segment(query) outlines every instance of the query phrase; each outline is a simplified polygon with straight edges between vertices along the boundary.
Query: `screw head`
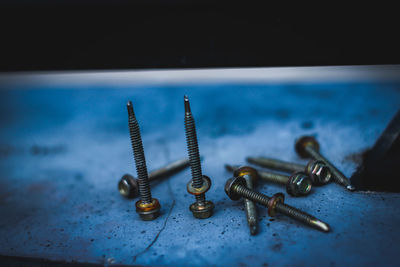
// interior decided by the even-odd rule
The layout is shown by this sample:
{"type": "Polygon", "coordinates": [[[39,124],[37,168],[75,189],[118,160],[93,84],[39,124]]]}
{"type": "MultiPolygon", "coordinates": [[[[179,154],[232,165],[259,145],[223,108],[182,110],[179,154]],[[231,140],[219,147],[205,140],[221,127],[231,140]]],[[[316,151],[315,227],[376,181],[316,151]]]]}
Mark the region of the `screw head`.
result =
{"type": "Polygon", "coordinates": [[[295,149],[299,156],[303,158],[308,158],[309,156],[305,149],[306,146],[313,146],[316,151],[319,151],[319,144],[317,140],[314,137],[310,136],[303,136],[297,140],[295,144],[295,149]]]}
{"type": "Polygon", "coordinates": [[[152,203],[143,203],[142,200],[138,200],[135,205],[136,207],[136,211],[140,216],[142,220],[147,221],[156,219],[159,216],[161,207],[158,200],[156,198],[152,198],[152,203]]]}
{"type": "Polygon", "coordinates": [[[125,197],[126,198],[133,198],[137,196],[139,192],[138,191],[138,185],[137,181],[133,176],[129,174],[125,174],[120,180],[118,184],[118,189],[121,195],[125,197]]]}
{"type": "Polygon", "coordinates": [[[329,168],[324,161],[320,160],[312,160],[307,164],[306,169],[306,171],[312,180],[313,184],[322,185],[326,184],[331,180],[332,176],[332,174],[329,168]]]}
{"type": "Polygon", "coordinates": [[[312,186],[312,182],[308,175],[302,172],[297,172],[290,176],[290,177],[287,183],[286,188],[288,193],[293,196],[302,196],[307,195],[310,193],[312,186]]]}
{"type": "Polygon", "coordinates": [[[239,177],[247,175],[249,175],[254,185],[255,185],[258,179],[259,179],[259,175],[256,169],[253,168],[248,166],[243,166],[234,171],[234,177],[239,177]]]}
{"type": "Polygon", "coordinates": [[[233,177],[227,180],[227,181],[224,188],[225,192],[231,200],[238,200],[242,197],[233,190],[236,185],[240,185],[244,186],[246,185],[246,181],[243,177],[239,176],[240,177],[233,177]]]}
{"type": "Polygon", "coordinates": [[[214,206],[213,202],[209,201],[205,201],[205,205],[201,205],[197,202],[191,204],[189,208],[195,218],[201,219],[205,219],[211,217],[213,213],[214,206]]]}

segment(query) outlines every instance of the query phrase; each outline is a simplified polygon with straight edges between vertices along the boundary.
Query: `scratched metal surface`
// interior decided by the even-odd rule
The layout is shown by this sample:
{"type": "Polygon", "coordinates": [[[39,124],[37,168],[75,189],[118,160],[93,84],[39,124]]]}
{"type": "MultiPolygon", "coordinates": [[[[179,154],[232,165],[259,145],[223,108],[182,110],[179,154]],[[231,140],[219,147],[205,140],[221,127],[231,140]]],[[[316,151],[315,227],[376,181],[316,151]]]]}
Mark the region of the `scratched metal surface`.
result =
{"type": "MultiPolygon", "coordinates": [[[[234,202],[228,199],[223,190],[224,182],[231,176],[223,168],[224,163],[242,164],[247,155],[263,155],[301,162],[293,150],[294,139],[304,134],[316,135],[321,144],[322,152],[336,164],[349,176],[355,171],[359,158],[358,154],[370,147],[400,106],[400,83],[324,82],[323,83],[259,84],[215,84],[201,85],[100,87],[96,85],[70,88],[60,88],[38,85],[34,88],[27,86],[14,90],[10,84],[0,90],[0,171],[0,255],[43,258],[53,260],[101,263],[106,264],[192,266],[206,265],[249,266],[304,265],[308,266],[341,265],[397,265],[400,237],[399,194],[364,192],[351,193],[334,184],[314,189],[312,194],[304,199],[287,196],[287,202],[314,215],[330,224],[333,232],[325,234],[306,227],[282,216],[270,220],[264,208],[259,207],[260,231],[256,237],[249,236],[242,201],[234,202]],[[187,155],[183,123],[183,96],[186,92],[189,96],[197,125],[200,151],[203,156],[203,173],[213,178],[213,186],[206,196],[216,204],[215,216],[204,220],[195,220],[187,208],[194,199],[185,192],[190,173],[188,169],[152,187],[153,193],[161,202],[162,214],[156,221],[142,222],[135,212],[134,202],[121,198],[117,190],[117,181],[123,173],[135,173],[127,126],[126,101],[131,98],[141,127],[147,163],[150,170],[187,155]]],[[[258,190],[270,195],[283,190],[279,186],[260,184],[258,190]]]]}

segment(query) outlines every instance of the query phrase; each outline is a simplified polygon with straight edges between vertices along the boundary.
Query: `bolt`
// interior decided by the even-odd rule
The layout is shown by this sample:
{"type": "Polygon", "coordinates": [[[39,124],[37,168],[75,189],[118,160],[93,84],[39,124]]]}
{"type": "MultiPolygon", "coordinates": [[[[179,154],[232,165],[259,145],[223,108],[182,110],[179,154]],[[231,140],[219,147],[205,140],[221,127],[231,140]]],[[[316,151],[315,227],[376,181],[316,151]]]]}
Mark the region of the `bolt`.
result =
{"type": "MultiPolygon", "coordinates": [[[[311,180],[304,172],[296,172],[289,176],[284,175],[265,171],[262,171],[251,168],[258,174],[258,177],[265,181],[280,184],[286,185],[286,189],[287,193],[293,196],[302,196],[307,195],[311,192],[312,184],[311,180]]],[[[230,168],[225,167],[229,170],[234,170],[238,168],[238,166],[230,166],[230,168]]],[[[234,175],[235,178],[239,175],[234,175]]],[[[251,167],[246,167],[249,168],[251,167]]]]}
{"type": "MultiPolygon", "coordinates": [[[[178,160],[165,166],[161,168],[151,172],[148,174],[148,178],[149,182],[170,176],[179,171],[189,166],[189,160],[185,158],[185,159],[178,160]]],[[[129,174],[125,174],[120,180],[118,184],[118,189],[121,195],[127,198],[135,198],[139,194],[138,185],[138,180],[133,177],[133,176],[129,174]]]]}
{"type": "Polygon", "coordinates": [[[346,187],[350,191],[354,191],[355,189],[350,183],[349,178],[348,180],[342,172],[341,172],[323,156],[319,152],[319,143],[314,137],[310,136],[304,136],[296,141],[295,145],[295,149],[299,156],[303,158],[311,157],[316,160],[320,160],[324,162],[329,168],[332,174],[332,177],[335,182],[346,187]]]}
{"type": "MultiPolygon", "coordinates": [[[[248,167],[241,167],[233,166],[226,164],[225,167],[228,171],[234,172],[234,177],[242,176],[246,181],[246,187],[253,190],[253,186],[257,181],[259,177],[257,172],[255,169],[248,167]]],[[[246,198],[244,198],[245,209],[246,215],[247,220],[251,235],[255,235],[258,231],[258,218],[256,206],[254,202],[246,198]]]]}
{"type": "Polygon", "coordinates": [[[132,103],[131,101],[128,101],[127,105],[130,136],[138,178],[138,183],[140,199],[136,203],[136,212],[140,215],[141,219],[146,221],[155,219],[159,216],[160,210],[160,206],[159,202],[156,198],[152,198],[149,181],[145,158],[142,141],[140,133],[139,125],[134,113],[132,103]]]}
{"type": "Polygon", "coordinates": [[[256,202],[268,208],[268,213],[272,218],[276,213],[280,213],[299,221],[307,225],[324,232],[329,232],[330,230],[329,225],[310,215],[306,213],[288,205],[284,204],[284,196],[282,193],[278,193],[271,197],[257,192],[246,187],[246,180],[242,177],[235,177],[228,179],[225,185],[225,191],[228,196],[233,200],[237,200],[243,197],[247,198],[256,202]]]}
{"type": "Polygon", "coordinates": [[[187,185],[187,189],[188,193],[195,195],[196,202],[190,205],[190,209],[193,214],[194,218],[203,219],[208,218],[213,215],[214,204],[210,201],[206,201],[205,194],[211,186],[211,179],[208,177],[202,174],[201,164],[196,132],[195,126],[195,122],[193,116],[191,112],[189,100],[185,94],[184,98],[185,116],[184,118],[186,135],[187,147],[191,169],[192,178],[187,185]]]}
{"type": "Polygon", "coordinates": [[[311,179],[314,185],[323,185],[328,183],[331,179],[332,175],[330,170],[326,163],[320,160],[310,160],[306,166],[299,164],[283,161],[276,159],[261,157],[249,157],[245,159],[250,163],[263,167],[271,169],[290,173],[297,172],[305,172],[311,179]]]}

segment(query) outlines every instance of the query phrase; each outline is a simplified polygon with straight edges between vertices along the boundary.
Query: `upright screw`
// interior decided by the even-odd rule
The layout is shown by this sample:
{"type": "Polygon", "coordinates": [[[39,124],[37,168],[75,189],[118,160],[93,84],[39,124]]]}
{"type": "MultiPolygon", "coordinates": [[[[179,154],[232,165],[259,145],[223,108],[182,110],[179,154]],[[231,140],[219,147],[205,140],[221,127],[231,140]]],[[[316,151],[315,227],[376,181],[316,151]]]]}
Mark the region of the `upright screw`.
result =
{"type": "MultiPolygon", "coordinates": [[[[163,178],[167,177],[189,166],[189,160],[185,158],[171,163],[161,168],[151,172],[148,174],[148,178],[149,182],[151,182],[163,178]]],[[[139,194],[138,185],[138,180],[129,174],[125,174],[120,180],[118,184],[118,189],[121,195],[127,198],[135,198],[139,194]]]]}
{"type": "Polygon", "coordinates": [[[284,204],[284,196],[282,193],[278,193],[271,197],[257,192],[247,188],[245,179],[242,177],[235,177],[228,180],[225,185],[225,191],[228,196],[233,200],[237,200],[243,197],[247,198],[267,207],[268,209],[268,213],[272,218],[278,212],[301,222],[309,226],[324,232],[329,232],[330,230],[329,225],[310,215],[306,213],[288,205],[284,204]]]}
{"type": "Polygon", "coordinates": [[[303,158],[311,157],[316,160],[320,160],[326,163],[332,173],[332,177],[335,182],[346,187],[350,191],[354,191],[355,189],[350,183],[350,182],[345,176],[342,172],[341,172],[323,156],[319,152],[319,143],[314,137],[310,136],[304,136],[296,141],[295,145],[295,149],[298,154],[303,158]]]}
{"type": "Polygon", "coordinates": [[[185,116],[184,118],[186,135],[187,147],[191,169],[192,178],[187,185],[187,189],[188,193],[195,195],[196,200],[197,201],[190,205],[190,209],[192,212],[195,218],[203,219],[212,216],[214,205],[211,201],[206,201],[205,194],[211,186],[211,179],[208,177],[202,174],[201,164],[194,119],[191,112],[189,100],[185,94],[184,98],[185,116]]]}
{"type": "Polygon", "coordinates": [[[140,216],[142,220],[153,220],[159,216],[160,210],[160,206],[159,202],[156,198],[152,198],[146,164],[142,141],[140,133],[139,125],[134,113],[132,103],[131,101],[128,101],[127,105],[130,136],[138,178],[139,189],[140,199],[136,203],[136,211],[140,216]]]}
{"type": "MultiPolygon", "coordinates": [[[[252,168],[257,174],[259,178],[265,181],[280,184],[285,185],[287,193],[293,196],[301,196],[308,195],[312,188],[312,183],[310,178],[303,172],[296,172],[289,176],[271,172],[256,170],[252,168]]],[[[235,169],[238,166],[232,166],[231,169],[235,169]]],[[[239,175],[234,175],[235,178],[239,175]]],[[[248,188],[251,189],[253,188],[248,188]]]]}
{"type": "Polygon", "coordinates": [[[262,157],[249,157],[245,159],[250,163],[263,167],[271,169],[276,170],[282,171],[290,173],[297,172],[305,172],[311,179],[314,185],[320,185],[327,184],[331,179],[332,175],[330,170],[326,163],[320,160],[310,160],[306,166],[290,162],[282,161],[277,159],[262,157]]]}
{"type": "MultiPolygon", "coordinates": [[[[257,172],[255,169],[248,167],[241,167],[233,166],[226,164],[225,167],[228,171],[234,172],[234,177],[242,176],[246,181],[246,187],[253,190],[253,185],[256,184],[258,177],[259,177],[257,172]]],[[[257,211],[255,203],[251,200],[244,198],[245,209],[246,215],[247,220],[251,235],[255,235],[258,231],[258,218],[257,211]]]]}

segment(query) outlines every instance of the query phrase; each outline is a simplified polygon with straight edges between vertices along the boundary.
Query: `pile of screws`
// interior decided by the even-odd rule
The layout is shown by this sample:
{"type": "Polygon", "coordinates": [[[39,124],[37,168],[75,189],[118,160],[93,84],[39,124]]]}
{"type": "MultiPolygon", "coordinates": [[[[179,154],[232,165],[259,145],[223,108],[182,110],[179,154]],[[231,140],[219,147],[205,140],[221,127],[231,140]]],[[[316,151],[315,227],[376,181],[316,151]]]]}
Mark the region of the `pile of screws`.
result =
{"type": "MultiPolygon", "coordinates": [[[[269,216],[273,217],[277,212],[285,215],[323,232],[329,232],[330,228],[328,224],[306,213],[284,203],[284,193],[277,193],[271,197],[255,191],[255,186],[259,180],[284,185],[288,194],[294,197],[306,196],[310,193],[313,185],[319,186],[327,184],[332,180],[350,191],[354,190],[348,179],[324,157],[319,152],[319,144],[313,137],[303,136],[295,143],[295,151],[303,158],[312,158],[306,166],[298,164],[265,157],[247,157],[247,162],[258,166],[291,174],[287,175],[253,168],[248,166],[225,165],[226,170],[233,172],[233,177],[227,180],[225,187],[225,193],[233,200],[237,200],[243,197],[247,219],[251,234],[255,235],[258,229],[257,222],[257,214],[255,202],[267,207],[269,216]]],[[[195,202],[188,207],[195,218],[204,219],[212,216],[214,207],[213,202],[207,200],[205,195],[211,186],[211,178],[202,174],[201,161],[198,145],[194,118],[191,111],[188,97],[184,96],[185,115],[184,119],[188,154],[188,159],[181,159],[148,174],[140,132],[139,125],[134,113],[132,102],[127,103],[129,128],[138,179],[134,178],[132,175],[126,174],[119,180],[118,188],[121,195],[127,198],[134,198],[139,195],[140,199],[136,203],[136,211],[142,220],[154,220],[160,215],[160,203],[156,198],[152,198],[150,187],[150,181],[167,177],[190,166],[192,178],[187,185],[187,192],[195,196],[195,202]]]]}

